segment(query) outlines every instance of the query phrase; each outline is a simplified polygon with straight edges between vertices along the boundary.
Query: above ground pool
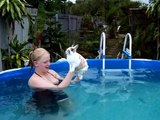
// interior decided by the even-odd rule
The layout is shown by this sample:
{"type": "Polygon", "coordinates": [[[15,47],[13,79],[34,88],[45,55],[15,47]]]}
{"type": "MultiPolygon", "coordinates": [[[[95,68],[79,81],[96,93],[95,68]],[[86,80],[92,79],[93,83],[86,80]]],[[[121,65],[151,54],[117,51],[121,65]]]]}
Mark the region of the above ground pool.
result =
{"type": "MultiPolygon", "coordinates": [[[[27,84],[29,77],[33,74],[34,70],[32,70],[28,67],[18,69],[14,69],[0,72],[0,112],[0,116],[1,120],[159,120],[160,116],[160,61],[156,60],[132,59],[133,60],[123,59],[105,59],[105,69],[102,70],[102,59],[88,59],[89,68],[84,77],[80,82],[74,84],[70,84],[64,91],[69,96],[69,100],[66,106],[60,105],[55,106],[57,111],[50,111],[54,113],[48,112],[46,108],[42,108],[45,110],[43,112],[39,112],[35,106],[35,104],[30,103],[32,92],[29,88],[27,84]],[[128,68],[131,61],[131,69],[128,68]]],[[[57,71],[61,76],[65,76],[68,70],[68,63],[64,61],[62,62],[56,62],[51,64],[51,69],[57,71]]]]}

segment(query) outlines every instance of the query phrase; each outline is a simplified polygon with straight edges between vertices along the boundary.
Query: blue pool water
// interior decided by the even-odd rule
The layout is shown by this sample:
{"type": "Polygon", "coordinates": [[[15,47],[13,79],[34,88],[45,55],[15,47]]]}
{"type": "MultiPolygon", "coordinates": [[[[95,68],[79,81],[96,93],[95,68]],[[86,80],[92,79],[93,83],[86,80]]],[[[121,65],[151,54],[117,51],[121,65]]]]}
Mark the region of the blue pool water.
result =
{"type": "MultiPolygon", "coordinates": [[[[132,60],[132,69],[128,71],[128,60],[106,60],[106,70],[104,71],[101,70],[101,60],[88,60],[89,66],[90,67],[85,76],[83,80],[76,84],[71,84],[68,88],[64,90],[70,97],[69,101],[70,103],[66,111],[60,109],[58,114],[46,114],[40,115],[34,107],[34,105],[28,105],[27,101],[31,98],[32,92],[27,85],[27,81],[30,76],[33,72],[28,68],[6,72],[0,74],[0,84],[1,88],[0,95],[0,118],[3,120],[51,120],[55,119],[60,120],[159,120],[160,116],[160,65],[159,61],[139,60],[132,60]]],[[[51,69],[55,69],[64,77],[69,66],[65,63],[57,63],[51,65],[51,69]],[[63,64],[64,68],[61,67],[63,64]]]]}

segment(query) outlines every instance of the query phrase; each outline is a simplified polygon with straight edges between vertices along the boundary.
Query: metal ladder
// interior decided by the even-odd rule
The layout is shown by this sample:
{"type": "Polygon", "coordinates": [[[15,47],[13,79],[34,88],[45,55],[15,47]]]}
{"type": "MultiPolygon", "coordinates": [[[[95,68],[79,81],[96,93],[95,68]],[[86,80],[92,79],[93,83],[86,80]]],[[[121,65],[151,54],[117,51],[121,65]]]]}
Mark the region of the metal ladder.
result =
{"type": "Polygon", "coordinates": [[[129,69],[131,69],[131,65],[132,53],[132,37],[130,33],[127,33],[125,37],[125,39],[122,52],[121,59],[125,59],[123,58],[126,57],[129,59],[129,69]],[[128,41],[127,40],[129,40],[129,48],[126,47],[128,41]],[[128,39],[128,38],[129,38],[130,39],[128,39]]]}
{"type": "Polygon", "coordinates": [[[105,32],[102,32],[100,38],[100,45],[98,53],[99,53],[98,58],[101,59],[102,59],[102,70],[105,70],[105,62],[106,54],[105,49],[106,51],[106,36],[105,32]]]}

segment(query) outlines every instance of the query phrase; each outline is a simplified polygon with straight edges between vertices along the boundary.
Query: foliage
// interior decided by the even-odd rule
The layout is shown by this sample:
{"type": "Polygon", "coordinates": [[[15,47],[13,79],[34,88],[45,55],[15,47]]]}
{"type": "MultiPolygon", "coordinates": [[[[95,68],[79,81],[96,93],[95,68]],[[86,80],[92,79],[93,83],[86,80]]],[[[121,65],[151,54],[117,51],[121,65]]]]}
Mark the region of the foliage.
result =
{"type": "Polygon", "coordinates": [[[45,5],[45,10],[50,11],[56,11],[57,12],[58,11],[62,13],[69,12],[69,8],[74,4],[70,1],[64,0],[26,0],[29,4],[35,8],[38,8],[39,5],[42,1],[45,5]]]}
{"type": "MultiPolygon", "coordinates": [[[[32,41],[33,41],[35,49],[37,47],[43,47],[47,49],[51,54],[52,58],[52,60],[54,60],[59,59],[56,57],[60,57],[63,56],[62,52],[60,51],[64,51],[62,49],[62,44],[64,43],[61,43],[62,39],[63,36],[64,38],[64,34],[60,31],[61,29],[61,25],[54,20],[53,17],[54,16],[56,15],[58,11],[65,12],[65,8],[72,5],[71,3],[67,2],[65,1],[67,0],[46,0],[48,1],[42,0],[38,0],[40,1],[37,1],[38,14],[37,15],[34,26],[34,31],[31,31],[31,36],[30,36],[32,41]]],[[[29,0],[26,0],[30,3],[33,4],[33,2],[29,0]]]]}
{"type": "Polygon", "coordinates": [[[119,7],[120,6],[119,12],[118,15],[119,13],[117,20],[117,22],[118,20],[117,25],[120,25],[121,26],[120,31],[120,33],[124,33],[125,34],[129,32],[130,31],[130,27],[129,24],[130,26],[129,22],[130,20],[129,16],[131,15],[130,8],[140,8],[138,7],[142,4],[138,2],[130,2],[126,0],[127,1],[125,1],[121,3],[120,3],[119,7]]]}
{"type": "Polygon", "coordinates": [[[34,44],[33,48],[34,47],[36,48],[40,46],[41,40],[42,39],[41,34],[43,31],[45,26],[46,18],[46,11],[44,7],[44,2],[42,2],[44,1],[40,2],[39,1],[38,8],[37,16],[35,20],[35,24],[34,24],[30,27],[31,29],[29,31],[29,36],[30,34],[29,39],[30,43],[33,43],[34,44]]]}
{"type": "MultiPolygon", "coordinates": [[[[42,38],[42,32],[44,31],[46,23],[47,15],[47,13],[44,0],[39,0],[41,1],[35,1],[37,2],[36,4],[38,8],[36,9],[38,9],[37,16],[35,22],[36,23],[31,26],[32,29],[30,29],[29,34],[30,39],[29,40],[31,44],[32,42],[34,46],[33,46],[34,48],[32,49],[38,48],[36,47],[40,47],[41,42],[42,38]]],[[[33,4],[32,1],[31,3],[33,4]]]]}
{"type": "Polygon", "coordinates": [[[26,4],[28,3],[24,0],[19,1],[21,0],[13,0],[15,1],[11,0],[1,0],[0,2],[0,6],[2,17],[4,17],[8,22],[10,26],[11,24],[14,28],[14,21],[20,22],[22,25],[23,15],[27,14],[26,7],[25,9],[25,4],[26,4]]]}
{"type": "Polygon", "coordinates": [[[26,46],[26,45],[30,44],[26,41],[22,42],[24,43],[19,43],[18,38],[17,40],[17,36],[15,36],[12,42],[9,44],[10,48],[10,54],[6,53],[8,52],[3,52],[7,50],[3,50],[2,56],[2,60],[5,61],[3,62],[7,64],[7,69],[14,68],[18,68],[23,67],[25,62],[28,60],[29,60],[29,54],[30,50],[29,48],[25,48],[26,46]]]}
{"type": "Polygon", "coordinates": [[[93,19],[93,21],[96,21],[95,18],[101,21],[102,23],[107,25],[108,27],[108,29],[109,37],[114,38],[115,38],[116,30],[119,25],[121,25],[121,27],[120,31],[124,33],[127,33],[129,29],[129,15],[130,13],[129,8],[132,7],[139,7],[141,4],[138,2],[133,2],[129,0],[122,0],[124,1],[116,0],[89,0],[82,2],[75,5],[71,7],[71,14],[80,15],[82,16],[88,14],[86,15],[91,15],[93,19]]]}
{"type": "Polygon", "coordinates": [[[155,16],[160,16],[160,1],[158,0],[153,0],[149,5],[147,11],[146,11],[150,16],[151,14],[155,16]]]}
{"type": "Polygon", "coordinates": [[[155,28],[155,23],[151,23],[153,24],[148,25],[145,30],[142,28],[137,28],[136,33],[134,37],[134,40],[133,45],[134,43],[133,49],[133,53],[134,51],[133,56],[135,58],[141,58],[156,59],[156,40],[154,38],[155,33],[153,32],[153,28],[155,28]]]}
{"type": "Polygon", "coordinates": [[[93,19],[91,15],[86,14],[82,17],[81,26],[82,29],[93,30],[94,24],[93,23],[93,19]]]}
{"type": "Polygon", "coordinates": [[[158,24],[153,28],[154,33],[155,33],[154,37],[157,41],[157,47],[156,54],[157,52],[156,59],[160,59],[160,21],[159,23],[160,19],[160,1],[158,0],[153,0],[149,5],[147,11],[146,12],[148,13],[149,17],[151,17],[153,21],[154,21],[158,24]]]}
{"type": "Polygon", "coordinates": [[[96,58],[98,54],[98,53],[100,38],[101,31],[98,29],[94,29],[92,33],[92,34],[89,35],[83,38],[77,39],[75,44],[79,44],[78,52],[82,54],[84,57],[89,58],[96,58]]]}
{"type": "MultiPolygon", "coordinates": [[[[50,16],[55,16],[58,11],[65,12],[66,2],[66,0],[46,0],[48,1],[43,0],[39,0],[38,2],[37,0],[37,5],[36,5],[38,9],[38,13],[35,21],[34,27],[34,31],[30,31],[30,33],[35,33],[33,34],[29,34],[31,35],[30,37],[34,44],[35,49],[36,47],[40,47],[42,42],[41,42],[43,38],[42,39],[42,34],[44,34],[43,31],[44,33],[46,26],[47,28],[46,24],[48,23],[46,23],[49,18],[50,20],[50,16]]],[[[28,2],[33,4],[33,2],[28,0],[28,1],[30,1],[28,2]]]]}
{"type": "MultiPolygon", "coordinates": [[[[83,54],[85,57],[92,58],[97,55],[97,50],[99,46],[99,37],[101,32],[98,28],[98,24],[95,24],[95,18],[103,23],[108,25],[108,33],[110,38],[114,38],[117,26],[121,25],[120,32],[122,33],[126,33],[130,32],[129,15],[131,14],[129,9],[132,8],[139,7],[141,4],[138,2],[133,2],[129,0],[86,0],[83,2],[75,4],[70,3],[65,0],[25,0],[34,7],[38,8],[38,15],[35,22],[34,27],[31,32],[32,33],[31,37],[37,42],[39,42],[38,45],[47,49],[51,53],[53,62],[59,58],[64,56],[64,49],[74,43],[79,45],[79,52],[83,54]],[[66,13],[70,12],[70,14],[78,15],[83,16],[82,21],[82,28],[87,28],[90,34],[82,39],[77,36],[76,38],[72,38],[68,39],[61,31],[61,25],[50,18],[59,12],[66,13]]],[[[156,58],[156,44],[158,49],[160,45],[156,41],[157,38],[159,38],[159,24],[156,17],[160,15],[159,0],[153,0],[153,3],[149,5],[147,13],[153,18],[150,25],[142,26],[143,20],[137,20],[137,23],[139,23],[138,28],[136,25],[136,34],[134,34],[133,48],[133,52],[134,57],[156,58]],[[154,22],[157,21],[157,24],[154,22]]],[[[0,3],[0,8],[7,9],[1,12],[6,11],[7,15],[11,17],[13,16],[10,9],[11,9],[14,4],[18,3],[16,2],[21,0],[14,0],[14,2],[10,0],[1,0],[0,3]],[[8,5],[7,1],[8,1],[13,5],[6,6],[8,5]],[[3,1],[4,1],[5,5],[2,5],[3,1]]],[[[21,12],[17,11],[17,6],[13,9],[15,10],[14,15],[19,17],[17,17],[20,22],[19,14],[24,15],[25,11],[20,7],[21,12]],[[20,12],[17,14],[15,13],[20,12]]],[[[27,4],[23,0],[21,2],[27,4]]],[[[14,17],[14,20],[18,20],[14,17]]],[[[22,4],[17,4],[19,6],[22,4]]]]}
{"type": "Polygon", "coordinates": [[[40,0],[26,0],[28,4],[30,4],[32,7],[37,8],[40,0]]]}
{"type": "Polygon", "coordinates": [[[61,48],[61,46],[62,38],[64,37],[64,33],[60,31],[61,29],[61,24],[60,24],[52,19],[50,18],[49,20],[49,17],[46,23],[47,25],[47,29],[42,32],[42,37],[43,37],[41,45],[43,47],[49,51],[52,57],[52,60],[56,60],[58,56],[59,57],[63,55],[62,53],[61,55],[61,51],[63,52],[61,48]]]}
{"type": "Polygon", "coordinates": [[[38,7],[38,11],[36,19],[35,30],[41,32],[44,30],[45,23],[46,17],[46,13],[44,12],[46,12],[44,7],[44,3],[40,3],[38,7]]]}

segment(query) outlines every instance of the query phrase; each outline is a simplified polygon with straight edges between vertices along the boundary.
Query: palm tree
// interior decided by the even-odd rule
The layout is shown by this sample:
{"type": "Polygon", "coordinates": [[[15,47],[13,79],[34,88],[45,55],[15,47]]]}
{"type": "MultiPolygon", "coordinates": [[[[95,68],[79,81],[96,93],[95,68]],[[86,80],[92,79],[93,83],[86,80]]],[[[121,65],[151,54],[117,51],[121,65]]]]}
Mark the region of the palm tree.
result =
{"type": "Polygon", "coordinates": [[[22,24],[23,16],[24,15],[27,13],[25,5],[26,4],[28,3],[24,0],[13,0],[15,1],[11,0],[1,0],[0,3],[0,11],[2,15],[2,16],[9,24],[9,26],[12,25],[11,28],[12,26],[12,30],[14,30],[14,22],[16,21],[22,24]]]}
{"type": "Polygon", "coordinates": [[[154,31],[155,33],[155,37],[157,40],[157,54],[156,59],[159,59],[160,57],[160,22],[159,24],[160,18],[160,8],[159,10],[160,6],[160,0],[153,0],[149,5],[147,11],[148,15],[156,18],[157,22],[157,26],[154,31]]]}

